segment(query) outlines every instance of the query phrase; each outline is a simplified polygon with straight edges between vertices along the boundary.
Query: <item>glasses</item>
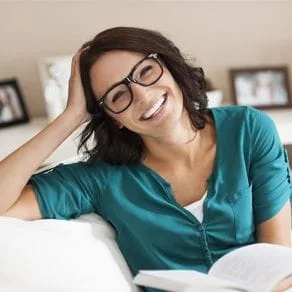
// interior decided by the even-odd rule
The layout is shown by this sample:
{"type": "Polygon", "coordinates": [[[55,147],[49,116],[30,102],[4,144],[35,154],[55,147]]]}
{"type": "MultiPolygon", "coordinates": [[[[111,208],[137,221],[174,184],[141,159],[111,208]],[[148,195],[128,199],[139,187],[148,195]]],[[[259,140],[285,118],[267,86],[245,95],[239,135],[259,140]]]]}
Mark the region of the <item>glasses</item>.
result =
{"type": "Polygon", "coordinates": [[[163,66],[156,53],[151,53],[144,58],[135,65],[132,69],[129,75],[121,81],[113,85],[99,100],[99,105],[106,108],[110,111],[116,114],[122,113],[124,111],[130,106],[133,100],[133,93],[130,86],[131,82],[138,84],[145,87],[149,86],[155,83],[159,80],[163,73],[163,66]]]}

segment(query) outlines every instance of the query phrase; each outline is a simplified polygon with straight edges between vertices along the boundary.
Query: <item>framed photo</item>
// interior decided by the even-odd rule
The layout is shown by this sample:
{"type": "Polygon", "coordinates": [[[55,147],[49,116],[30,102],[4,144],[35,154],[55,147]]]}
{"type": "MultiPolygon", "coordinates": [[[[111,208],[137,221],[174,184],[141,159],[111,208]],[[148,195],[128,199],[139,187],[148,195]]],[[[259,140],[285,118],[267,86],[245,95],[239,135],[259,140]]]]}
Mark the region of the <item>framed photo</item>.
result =
{"type": "Polygon", "coordinates": [[[279,66],[277,67],[261,67],[249,68],[231,69],[230,73],[232,89],[232,95],[234,104],[241,105],[249,105],[261,109],[283,108],[292,106],[292,104],[288,79],[288,69],[284,66],[279,66]]]}
{"type": "Polygon", "coordinates": [[[24,123],[29,121],[29,119],[22,95],[16,79],[11,79],[7,80],[1,80],[0,83],[0,128],[17,124],[24,123]]]}

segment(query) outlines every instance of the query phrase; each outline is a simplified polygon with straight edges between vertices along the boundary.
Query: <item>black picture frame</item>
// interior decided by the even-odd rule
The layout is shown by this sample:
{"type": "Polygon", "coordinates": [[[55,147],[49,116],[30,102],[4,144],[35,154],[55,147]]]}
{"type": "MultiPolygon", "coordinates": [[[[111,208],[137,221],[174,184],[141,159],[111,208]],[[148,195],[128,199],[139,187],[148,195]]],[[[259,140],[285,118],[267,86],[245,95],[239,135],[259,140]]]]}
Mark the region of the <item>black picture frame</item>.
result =
{"type": "Polygon", "coordinates": [[[0,80],[0,128],[6,127],[29,122],[29,117],[23,97],[19,86],[17,81],[14,77],[13,79],[0,80]]]}
{"type": "Polygon", "coordinates": [[[235,105],[248,105],[260,109],[271,109],[288,108],[292,106],[291,94],[290,93],[288,70],[288,66],[269,66],[265,67],[235,68],[230,69],[229,73],[230,73],[232,92],[232,98],[235,105]]]}

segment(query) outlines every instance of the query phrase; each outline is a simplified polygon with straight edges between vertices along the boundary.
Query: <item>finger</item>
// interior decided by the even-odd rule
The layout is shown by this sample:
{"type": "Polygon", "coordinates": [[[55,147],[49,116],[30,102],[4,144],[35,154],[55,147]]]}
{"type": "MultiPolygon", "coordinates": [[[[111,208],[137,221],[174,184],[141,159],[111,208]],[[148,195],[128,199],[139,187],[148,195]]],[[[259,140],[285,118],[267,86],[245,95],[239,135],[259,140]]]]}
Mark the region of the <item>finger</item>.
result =
{"type": "Polygon", "coordinates": [[[76,71],[77,67],[80,54],[78,51],[72,58],[71,63],[71,77],[76,71]]]}
{"type": "Polygon", "coordinates": [[[75,66],[76,68],[75,63],[76,63],[74,57],[73,57],[71,61],[71,75],[70,73],[71,77],[73,76],[75,71],[75,66]]]}
{"type": "Polygon", "coordinates": [[[88,50],[89,46],[87,46],[87,47],[79,49],[75,54],[72,59],[72,66],[75,66],[76,68],[76,64],[79,64],[80,55],[85,51],[88,50]]]}
{"type": "Polygon", "coordinates": [[[80,74],[79,65],[79,61],[81,53],[82,53],[90,48],[89,44],[88,46],[82,48],[77,51],[72,58],[71,65],[71,76],[72,76],[76,74],[80,74]]]}
{"type": "Polygon", "coordinates": [[[89,46],[87,46],[87,47],[79,49],[73,57],[74,60],[75,58],[75,63],[78,59],[79,60],[81,54],[85,51],[89,49],[89,46]]]}

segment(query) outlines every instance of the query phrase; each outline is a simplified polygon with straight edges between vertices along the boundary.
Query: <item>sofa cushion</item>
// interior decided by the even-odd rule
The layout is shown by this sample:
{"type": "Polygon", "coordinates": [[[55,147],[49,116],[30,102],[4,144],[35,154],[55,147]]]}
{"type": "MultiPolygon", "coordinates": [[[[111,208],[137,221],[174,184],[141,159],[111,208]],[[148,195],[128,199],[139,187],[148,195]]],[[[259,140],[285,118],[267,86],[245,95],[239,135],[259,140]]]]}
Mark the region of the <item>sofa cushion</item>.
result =
{"type": "Polygon", "coordinates": [[[132,282],[132,275],[115,241],[115,234],[111,226],[99,216],[95,214],[89,214],[67,221],[50,219],[31,221],[25,221],[20,219],[5,217],[0,217],[0,292],[16,291],[27,292],[52,292],[63,291],[78,292],[82,291],[91,292],[103,291],[120,292],[140,291],[132,282]]]}

